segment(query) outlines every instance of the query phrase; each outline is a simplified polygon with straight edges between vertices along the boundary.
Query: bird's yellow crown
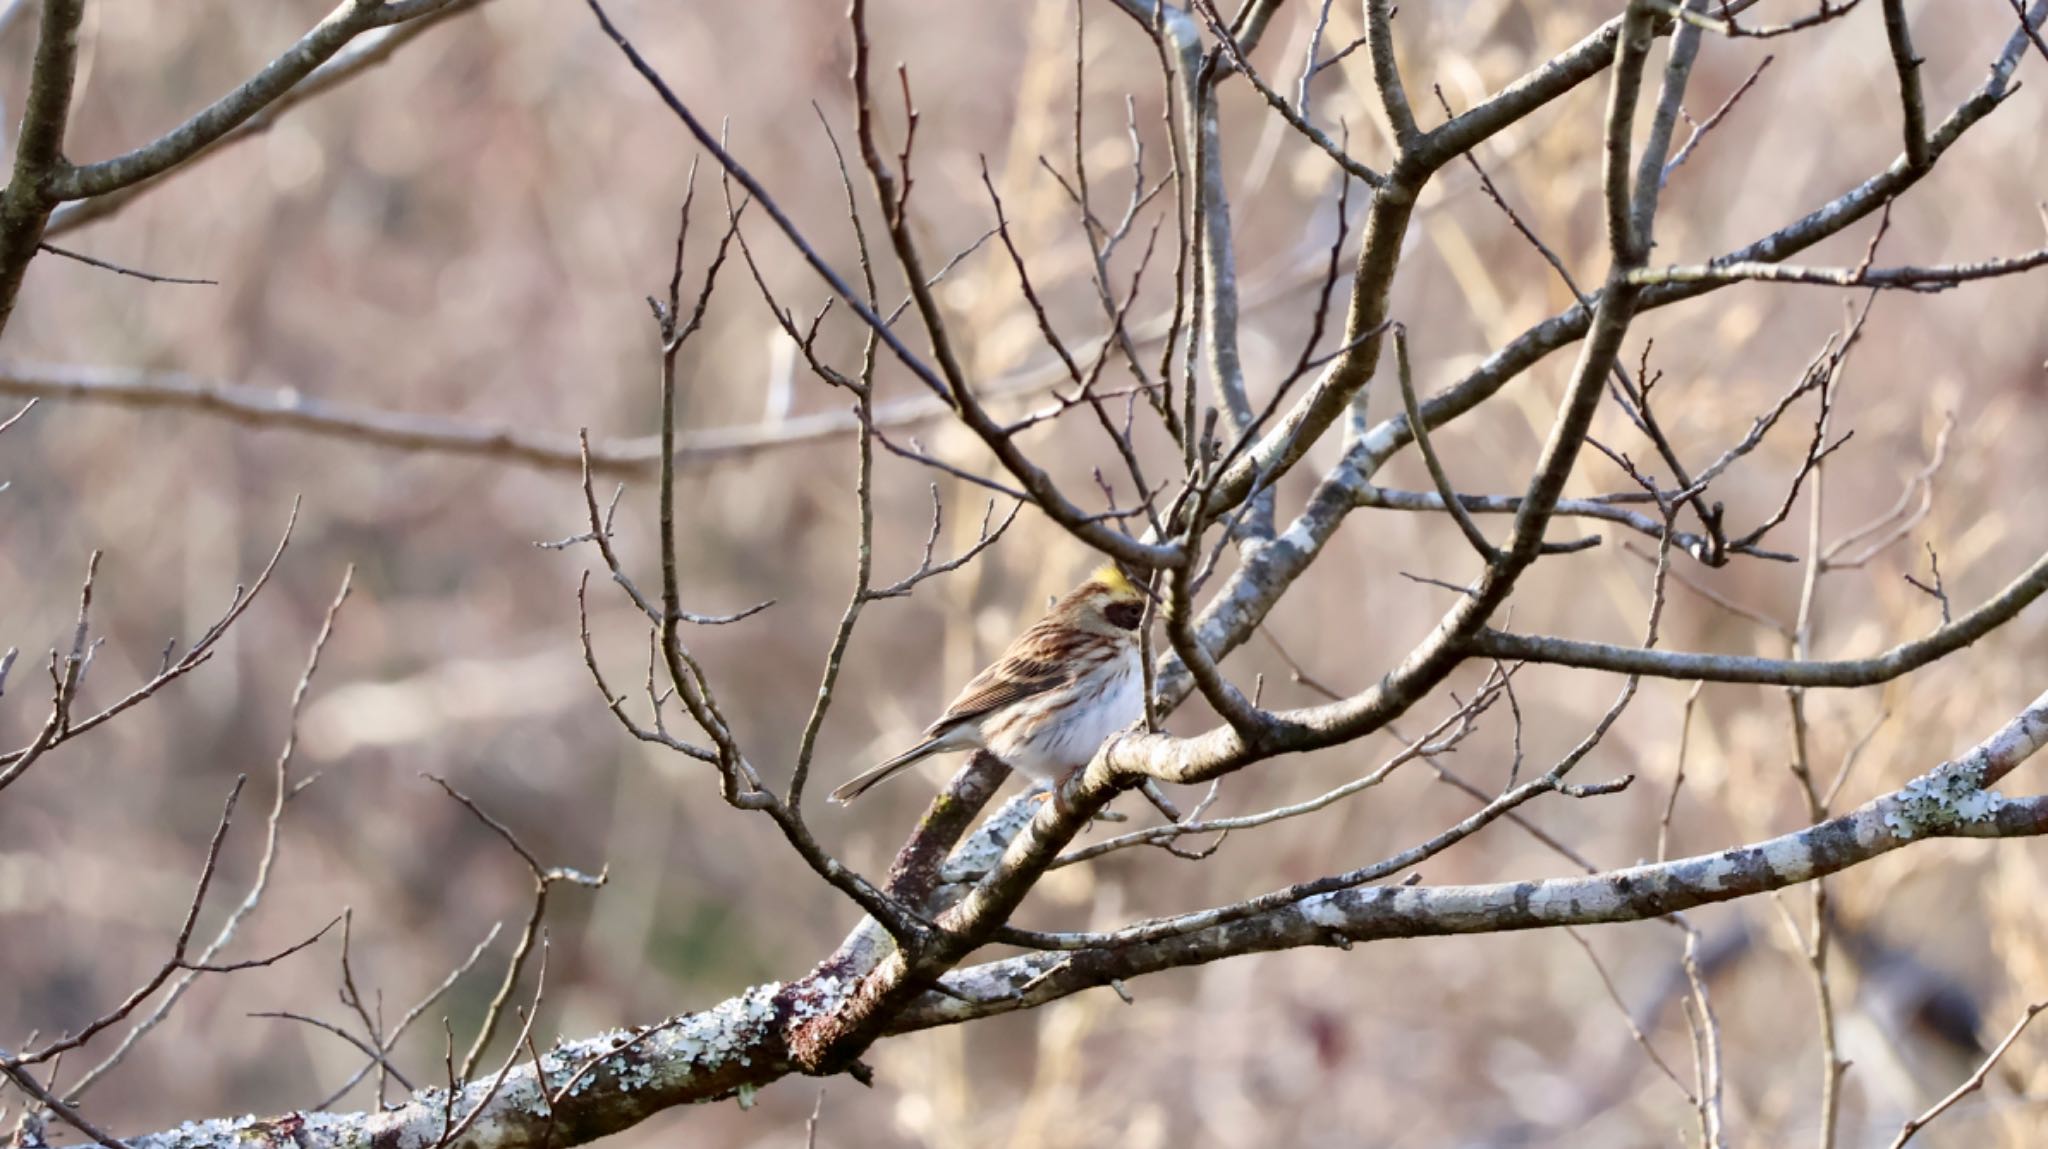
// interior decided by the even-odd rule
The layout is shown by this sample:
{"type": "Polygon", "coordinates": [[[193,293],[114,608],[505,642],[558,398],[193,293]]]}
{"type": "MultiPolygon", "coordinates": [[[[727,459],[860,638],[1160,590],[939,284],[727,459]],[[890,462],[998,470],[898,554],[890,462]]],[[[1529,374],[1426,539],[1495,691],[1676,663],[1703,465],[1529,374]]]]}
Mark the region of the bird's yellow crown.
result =
{"type": "Polygon", "coordinates": [[[1137,599],[1142,597],[1142,592],[1115,563],[1104,563],[1091,574],[1090,581],[1104,587],[1115,597],[1121,599],[1137,599]]]}

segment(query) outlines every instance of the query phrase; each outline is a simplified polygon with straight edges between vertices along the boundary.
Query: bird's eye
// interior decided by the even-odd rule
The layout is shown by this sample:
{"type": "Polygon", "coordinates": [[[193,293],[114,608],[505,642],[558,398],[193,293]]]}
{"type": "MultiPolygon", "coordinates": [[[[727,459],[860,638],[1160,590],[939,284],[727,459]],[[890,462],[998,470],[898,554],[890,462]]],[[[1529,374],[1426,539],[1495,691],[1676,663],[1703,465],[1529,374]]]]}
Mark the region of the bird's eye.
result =
{"type": "Polygon", "coordinates": [[[1111,624],[1119,628],[1129,630],[1136,629],[1142,621],[1144,612],[1143,603],[1125,602],[1110,603],[1105,609],[1103,614],[1111,624]]]}

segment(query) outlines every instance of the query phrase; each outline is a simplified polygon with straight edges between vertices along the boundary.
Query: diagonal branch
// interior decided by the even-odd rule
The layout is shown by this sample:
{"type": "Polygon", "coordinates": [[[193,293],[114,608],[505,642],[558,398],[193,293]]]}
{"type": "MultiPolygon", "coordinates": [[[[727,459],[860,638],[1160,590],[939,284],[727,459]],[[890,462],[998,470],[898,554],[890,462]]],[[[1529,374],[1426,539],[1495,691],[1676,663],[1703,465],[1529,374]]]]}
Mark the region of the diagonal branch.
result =
{"type": "Polygon", "coordinates": [[[963,969],[947,976],[944,993],[927,994],[905,1010],[890,1031],[899,1033],[1032,1007],[1119,979],[1251,953],[1329,944],[1638,921],[1808,882],[1921,840],[1940,837],[2008,837],[2048,835],[2048,797],[2007,799],[1988,789],[2048,744],[2048,694],[2042,694],[2003,727],[1964,755],[1841,817],[1765,841],[1694,857],[1581,876],[1470,886],[1370,886],[1310,898],[1246,920],[1160,939],[1065,952],[1043,952],[963,969]]]}
{"type": "Polygon", "coordinates": [[[1809,687],[1859,687],[1890,681],[1972,644],[2008,622],[2048,590],[2048,555],[2044,555],[1997,595],[1969,613],[1922,638],[1866,658],[1834,661],[1785,660],[1733,655],[1656,651],[1553,637],[1523,635],[1490,629],[1478,632],[1467,645],[1473,653],[1501,659],[1553,664],[1657,677],[1809,687]]]}
{"type": "Polygon", "coordinates": [[[1647,285],[1705,284],[1722,285],[1753,281],[1847,287],[1867,287],[1932,293],[1947,290],[1965,283],[2013,275],[2048,266],[2048,247],[2016,256],[1949,265],[1845,268],[1809,267],[1754,261],[1735,261],[1642,270],[1633,277],[1636,282],[1647,285]]]}
{"type": "MultiPolygon", "coordinates": [[[[1970,751],[1849,814],[1779,837],[1706,855],[1588,875],[1486,885],[1366,887],[1314,898],[1244,921],[1163,941],[1060,953],[1035,953],[964,968],[946,977],[943,990],[915,995],[886,1018],[885,1033],[904,1033],[1027,1009],[1121,979],[1253,953],[1312,946],[1643,920],[1811,881],[1925,839],[1948,837],[2014,837],[2048,835],[2048,798],[2004,799],[1987,789],[2048,744],[2048,693],[1970,751]]],[[[290,1115],[293,1142],[304,1149],[336,1149],[361,1144],[434,1145],[450,1112],[471,1114],[463,1143],[476,1149],[566,1149],[628,1129],[664,1109],[746,1093],[798,1071],[789,1041],[804,1025],[850,1008],[856,990],[841,974],[823,970],[795,983],[758,986],[708,1009],[640,1029],[567,1042],[487,1081],[457,1087],[458,1097],[431,1088],[386,1111],[343,1114],[313,1112],[290,1115]]],[[[279,1119],[243,1118],[189,1123],[178,1130],[129,1138],[131,1149],[235,1149],[278,1128],[279,1119]]]]}
{"type": "Polygon", "coordinates": [[[189,160],[281,98],[362,33],[435,14],[454,0],[345,0],[294,45],[251,78],[154,141],[116,157],[63,170],[49,185],[49,192],[62,201],[102,195],[161,174],[189,160]]]}
{"type": "MultiPolygon", "coordinates": [[[[950,404],[958,416],[977,434],[1046,513],[1085,542],[1116,559],[1149,570],[1175,564],[1182,558],[1178,546],[1142,543],[1108,526],[1072,503],[1056,486],[1050,475],[1024,455],[999,424],[982,409],[944,338],[924,269],[898,210],[889,211],[889,231],[940,366],[936,369],[906,345],[893,329],[837,271],[821,257],[767,190],[696,117],[609,18],[597,0],[586,0],[601,28],[697,141],[766,213],[811,268],[927,389],[950,404]]],[[[871,133],[863,132],[863,152],[872,172],[881,173],[880,196],[885,205],[897,205],[899,196],[873,152],[871,133]]],[[[857,82],[864,124],[870,111],[865,94],[865,33],[856,37],[856,59],[862,69],[857,82]]],[[[861,6],[855,5],[857,24],[861,6]]]]}
{"type": "Polygon", "coordinates": [[[1902,108],[1902,129],[1906,162],[1913,170],[1925,170],[1931,162],[1926,130],[1926,111],[1919,70],[1925,61],[1915,53],[1903,0],[1883,0],[1884,21],[1891,55],[1898,83],[1902,108]]]}
{"type": "Polygon", "coordinates": [[[64,203],[51,214],[46,235],[55,236],[112,217],[135,200],[196,165],[198,161],[218,154],[229,146],[267,132],[288,111],[334,89],[388,61],[401,48],[444,21],[480,6],[489,0],[450,0],[421,16],[359,36],[342,51],[336,53],[292,87],[235,127],[159,174],[89,198],[64,203]]]}

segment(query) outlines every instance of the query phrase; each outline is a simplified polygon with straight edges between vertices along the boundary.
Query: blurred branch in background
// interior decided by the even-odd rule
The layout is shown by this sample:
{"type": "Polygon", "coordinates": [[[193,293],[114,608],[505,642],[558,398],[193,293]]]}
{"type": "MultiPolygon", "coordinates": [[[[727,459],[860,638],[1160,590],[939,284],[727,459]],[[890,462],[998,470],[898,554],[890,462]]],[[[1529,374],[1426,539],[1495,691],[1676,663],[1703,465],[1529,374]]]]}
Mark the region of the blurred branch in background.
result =
{"type": "MultiPolygon", "coordinates": [[[[554,436],[510,426],[383,410],[319,399],[298,392],[226,383],[176,373],[93,367],[0,363],[0,395],[98,403],[137,408],[183,410],[213,415],[251,427],[285,429],[411,453],[442,453],[554,470],[577,471],[583,462],[575,435],[554,436]]],[[[677,438],[678,465],[692,467],[854,435],[862,423],[844,412],[821,412],[759,425],[682,431],[677,438]]],[[[600,474],[651,475],[658,471],[661,457],[657,437],[593,442],[590,452],[591,469],[600,474]]],[[[927,424],[947,414],[943,403],[929,397],[879,403],[873,425],[892,428],[927,424]]],[[[1040,372],[994,390],[1026,398],[1041,393],[1049,384],[1040,372]]]]}

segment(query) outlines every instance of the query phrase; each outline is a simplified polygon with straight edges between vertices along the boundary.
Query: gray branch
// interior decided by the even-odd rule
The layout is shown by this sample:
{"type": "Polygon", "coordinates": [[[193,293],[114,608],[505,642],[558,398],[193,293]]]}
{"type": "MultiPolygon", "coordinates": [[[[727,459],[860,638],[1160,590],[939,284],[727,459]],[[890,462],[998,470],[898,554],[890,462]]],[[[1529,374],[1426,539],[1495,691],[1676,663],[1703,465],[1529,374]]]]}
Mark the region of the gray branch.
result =
{"type": "MultiPolygon", "coordinates": [[[[385,409],[315,398],[295,389],[275,389],[220,381],[184,373],[107,367],[0,362],[0,396],[85,402],[212,415],[251,427],[280,429],[393,449],[474,457],[574,473],[582,467],[581,449],[575,435],[538,432],[510,425],[385,409]]],[[[759,424],[686,430],[677,434],[678,464],[693,466],[855,434],[861,423],[850,411],[830,410],[759,424]]],[[[593,442],[589,462],[596,473],[652,475],[661,461],[658,436],[593,442]]],[[[946,415],[950,409],[930,396],[917,396],[876,405],[874,425],[884,428],[911,426],[946,415]]],[[[1034,369],[990,385],[990,398],[1015,398],[1043,391],[1048,373],[1034,369]]]]}
{"type": "Polygon", "coordinates": [[[1977,609],[1923,637],[1867,658],[1835,661],[1801,661],[1717,654],[1657,651],[1544,636],[1527,636],[1486,629],[1475,636],[1469,647],[1474,653],[1491,657],[1679,679],[1772,684],[1803,687],[1859,687],[1890,681],[1969,645],[2005,624],[2048,590],[2048,555],[2043,556],[1998,594],[1977,609]]]}
{"type": "MultiPolygon", "coordinates": [[[[1590,875],[1470,886],[1365,887],[1307,899],[1269,912],[1173,939],[1061,953],[1037,953],[960,969],[945,978],[945,992],[917,995],[886,1019],[885,1033],[902,1033],[1025,1009],[1125,978],[1252,953],[1310,946],[1644,920],[1812,881],[1922,840],[1948,837],[2013,838],[2048,834],[2048,797],[2005,798],[1991,788],[2048,743],[2048,694],[2043,694],[1987,740],[1902,787],[1839,818],[1762,842],[1689,858],[1590,875]]],[[[667,1108],[752,1093],[798,1071],[791,1044],[804,1027],[855,1005],[861,995],[855,979],[820,971],[794,983],[758,985],[707,1010],[563,1044],[489,1082],[422,1090],[388,1111],[360,1113],[308,1113],[189,1122],[176,1129],[124,1139],[134,1149],[244,1149],[253,1144],[291,1143],[302,1149],[339,1149],[372,1144],[395,1149],[430,1149],[453,1121],[467,1125],[461,1143],[469,1149],[564,1148],[620,1132],[667,1108]]],[[[963,863],[986,866],[995,842],[976,839],[963,863]]]]}
{"type": "Polygon", "coordinates": [[[386,27],[361,36],[255,114],[176,165],[155,176],[125,185],[117,190],[62,204],[51,214],[45,235],[56,236],[113,216],[141,196],[193,167],[195,161],[214,155],[233,144],[267,132],[288,111],[334,89],[387,61],[400,49],[443,21],[480,6],[488,0],[449,0],[444,5],[400,25],[386,27]]]}
{"type": "Polygon", "coordinates": [[[50,182],[48,189],[59,200],[74,200],[105,194],[163,173],[193,157],[285,95],[358,36],[366,32],[434,14],[453,0],[406,0],[392,3],[375,0],[345,0],[287,51],[248,80],[155,141],[108,160],[68,168],[50,182]]]}

